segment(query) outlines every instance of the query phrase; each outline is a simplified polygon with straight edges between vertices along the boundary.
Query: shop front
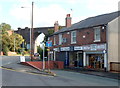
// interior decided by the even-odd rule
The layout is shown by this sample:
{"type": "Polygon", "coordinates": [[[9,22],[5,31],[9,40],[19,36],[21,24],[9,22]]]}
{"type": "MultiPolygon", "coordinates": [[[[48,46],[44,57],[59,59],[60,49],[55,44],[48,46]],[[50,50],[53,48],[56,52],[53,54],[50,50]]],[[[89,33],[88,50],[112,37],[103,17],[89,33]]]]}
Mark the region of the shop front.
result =
{"type": "Polygon", "coordinates": [[[86,58],[88,62],[87,63],[87,67],[89,68],[102,69],[100,70],[104,69],[104,53],[100,52],[86,52],[87,56],[86,54],[86,58]]]}
{"type": "Polygon", "coordinates": [[[70,47],[57,47],[59,48],[54,48],[53,51],[54,61],[63,61],[64,62],[64,66],[67,67],[69,66],[69,55],[70,47]]]}
{"type": "Polygon", "coordinates": [[[83,67],[83,52],[81,51],[73,51],[69,52],[69,58],[70,60],[69,59],[70,67],[83,67]]]}
{"type": "Polygon", "coordinates": [[[54,60],[59,61],[64,61],[64,66],[67,67],[82,67],[83,65],[83,52],[81,51],[74,51],[74,46],[70,46],[68,47],[64,47],[54,48],[53,51],[54,49],[53,55],[54,53],[53,57],[54,55],[54,60]]]}
{"type": "Polygon", "coordinates": [[[75,45],[74,50],[83,50],[83,66],[89,68],[99,69],[103,70],[101,69],[106,69],[107,67],[107,57],[106,48],[106,44],[92,44],[88,45],[80,46],[76,46],[75,45]]]}
{"type": "Polygon", "coordinates": [[[89,44],[91,45],[77,46],[61,47],[55,48],[53,49],[54,51],[50,53],[54,55],[51,56],[55,58],[53,59],[56,61],[64,61],[64,66],[67,67],[84,67],[98,69],[106,69],[108,64],[107,63],[107,57],[106,48],[106,44],[89,44]]]}

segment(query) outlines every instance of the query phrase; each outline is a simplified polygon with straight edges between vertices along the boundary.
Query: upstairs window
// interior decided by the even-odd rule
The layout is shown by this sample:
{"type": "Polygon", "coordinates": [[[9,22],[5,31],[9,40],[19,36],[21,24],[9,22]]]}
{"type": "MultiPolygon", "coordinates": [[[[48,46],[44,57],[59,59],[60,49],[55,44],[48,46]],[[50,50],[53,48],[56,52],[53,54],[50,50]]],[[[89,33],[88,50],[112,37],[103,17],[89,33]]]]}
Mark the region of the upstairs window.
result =
{"type": "Polygon", "coordinates": [[[94,30],[94,42],[99,42],[100,40],[100,27],[95,27],[94,30]]]}
{"type": "Polygon", "coordinates": [[[62,34],[59,34],[59,45],[63,44],[62,43],[62,34]]]}
{"type": "Polygon", "coordinates": [[[71,44],[77,43],[76,42],[76,31],[72,31],[71,34],[71,44]]]}

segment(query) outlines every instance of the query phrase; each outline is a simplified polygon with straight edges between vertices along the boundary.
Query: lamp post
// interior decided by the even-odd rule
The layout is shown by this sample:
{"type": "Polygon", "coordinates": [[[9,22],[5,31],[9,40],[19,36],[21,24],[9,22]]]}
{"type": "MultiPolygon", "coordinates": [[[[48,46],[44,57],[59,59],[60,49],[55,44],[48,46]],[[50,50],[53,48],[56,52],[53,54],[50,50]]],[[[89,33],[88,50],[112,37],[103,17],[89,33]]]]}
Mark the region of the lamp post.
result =
{"type": "Polygon", "coordinates": [[[33,47],[34,43],[33,40],[34,42],[34,35],[33,31],[34,33],[33,24],[33,10],[34,2],[32,2],[32,6],[31,19],[31,37],[30,35],[31,39],[30,37],[31,41],[30,39],[31,45],[31,54],[30,52],[31,62],[33,58],[32,54],[33,56],[34,54],[34,45],[33,47]]]}
{"type": "MultiPolygon", "coordinates": [[[[34,2],[32,2],[32,7],[30,15],[31,13],[31,18],[30,22],[31,20],[30,24],[31,22],[30,35],[30,58],[32,62],[33,56],[31,55],[34,55],[34,45],[33,47],[34,43],[33,40],[34,42],[34,35],[33,31],[34,33],[33,24],[33,10],[34,2]]],[[[26,7],[22,7],[20,8],[24,8],[26,7]]]]}
{"type": "Polygon", "coordinates": [[[43,61],[42,65],[44,65],[42,67],[44,68],[42,68],[44,71],[45,67],[45,46],[44,42],[41,42],[43,51],[43,61]]]}

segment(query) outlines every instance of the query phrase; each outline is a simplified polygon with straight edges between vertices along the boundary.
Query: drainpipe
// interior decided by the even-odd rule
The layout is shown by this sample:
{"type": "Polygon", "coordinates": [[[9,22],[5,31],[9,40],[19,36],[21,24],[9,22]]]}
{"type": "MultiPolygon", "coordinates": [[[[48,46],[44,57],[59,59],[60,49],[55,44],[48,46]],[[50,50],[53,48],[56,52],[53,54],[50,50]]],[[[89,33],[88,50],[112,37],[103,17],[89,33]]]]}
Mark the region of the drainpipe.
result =
{"type": "Polygon", "coordinates": [[[106,52],[104,54],[104,61],[105,59],[104,64],[104,70],[107,71],[108,71],[108,64],[109,66],[108,59],[108,23],[106,26],[106,52]]]}

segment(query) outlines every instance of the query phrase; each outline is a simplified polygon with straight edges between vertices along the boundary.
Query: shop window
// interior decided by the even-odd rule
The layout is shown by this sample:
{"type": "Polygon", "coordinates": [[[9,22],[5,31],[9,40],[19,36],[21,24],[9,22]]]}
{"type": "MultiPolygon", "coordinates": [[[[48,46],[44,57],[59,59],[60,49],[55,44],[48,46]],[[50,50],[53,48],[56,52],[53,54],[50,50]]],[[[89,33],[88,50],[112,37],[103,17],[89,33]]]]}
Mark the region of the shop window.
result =
{"type": "Polygon", "coordinates": [[[77,43],[76,42],[76,31],[72,31],[71,34],[71,44],[77,43]]]}
{"type": "Polygon", "coordinates": [[[94,30],[94,42],[99,42],[100,40],[100,27],[95,27],[94,30]]]}

